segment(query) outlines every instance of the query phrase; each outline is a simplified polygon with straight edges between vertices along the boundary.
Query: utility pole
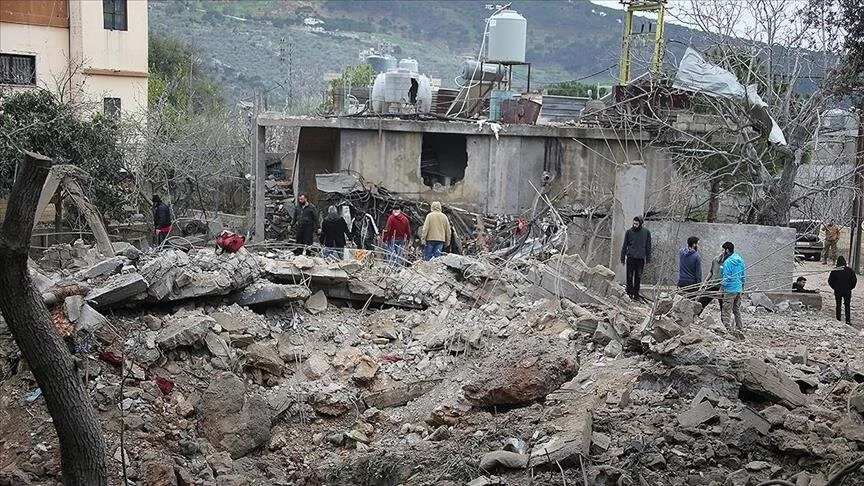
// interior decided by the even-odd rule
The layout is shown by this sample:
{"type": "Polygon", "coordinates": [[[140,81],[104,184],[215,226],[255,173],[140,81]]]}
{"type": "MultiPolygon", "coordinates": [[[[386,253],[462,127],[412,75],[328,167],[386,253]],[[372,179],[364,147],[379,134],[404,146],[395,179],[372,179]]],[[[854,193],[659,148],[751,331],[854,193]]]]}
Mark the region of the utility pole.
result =
{"type": "Polygon", "coordinates": [[[854,249],[852,249],[851,261],[855,272],[860,274],[861,262],[860,256],[862,241],[862,208],[864,193],[864,112],[859,112],[859,122],[856,147],[856,162],[855,179],[856,195],[854,207],[855,225],[853,230],[854,240],[854,249]]]}
{"type": "MultiPolygon", "coordinates": [[[[633,37],[646,35],[645,31],[633,32],[633,20],[636,12],[644,12],[656,14],[657,16],[653,42],[654,46],[653,56],[651,64],[651,71],[653,76],[658,76],[662,69],[663,57],[665,53],[665,6],[666,0],[618,0],[625,8],[624,32],[622,39],[622,51],[620,63],[620,85],[627,85],[631,78],[631,69],[632,61],[631,50],[633,37]]],[[[649,21],[649,30],[647,34],[651,34],[651,25],[649,21]]]]}

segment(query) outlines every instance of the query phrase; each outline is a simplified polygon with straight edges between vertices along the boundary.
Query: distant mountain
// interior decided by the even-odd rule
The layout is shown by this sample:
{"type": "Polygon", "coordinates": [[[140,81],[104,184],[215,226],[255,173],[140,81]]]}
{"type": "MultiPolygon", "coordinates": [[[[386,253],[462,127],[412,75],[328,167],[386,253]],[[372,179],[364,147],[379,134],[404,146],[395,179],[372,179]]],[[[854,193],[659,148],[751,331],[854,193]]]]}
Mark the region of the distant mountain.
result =
{"type": "MultiPolygon", "coordinates": [[[[360,62],[359,52],[388,42],[396,58],[411,57],[418,60],[421,71],[434,78],[440,78],[444,87],[455,87],[454,81],[463,58],[478,56],[485,23],[495,4],[473,0],[423,1],[386,1],[342,0],[320,1],[242,0],[150,0],[150,35],[177,37],[191,42],[233,99],[251,101],[256,91],[265,92],[272,108],[280,108],[287,104],[299,113],[320,102],[327,75],[338,74],[348,66],[360,62]]],[[[532,88],[593,75],[585,79],[586,83],[608,83],[617,77],[623,12],[598,6],[585,0],[557,1],[517,1],[511,5],[528,21],[527,60],[532,63],[532,88]]],[[[699,32],[676,25],[666,24],[667,38],[687,42],[699,32]]],[[[514,81],[524,84],[525,70],[514,69],[514,81]]],[[[650,47],[643,47],[636,61],[648,59],[650,47]]],[[[683,44],[672,44],[683,51],[683,44]]],[[[650,21],[644,20],[646,32],[650,21]]]]}

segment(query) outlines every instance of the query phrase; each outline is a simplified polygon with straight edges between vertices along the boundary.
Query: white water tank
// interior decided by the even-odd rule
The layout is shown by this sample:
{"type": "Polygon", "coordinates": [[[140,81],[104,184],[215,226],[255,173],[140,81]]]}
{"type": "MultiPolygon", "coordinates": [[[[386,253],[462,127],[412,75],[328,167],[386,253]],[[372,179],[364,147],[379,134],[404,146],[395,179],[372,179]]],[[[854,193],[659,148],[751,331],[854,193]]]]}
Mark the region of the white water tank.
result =
{"type": "Polygon", "coordinates": [[[527,20],[514,10],[504,10],[490,17],[488,28],[488,43],[487,58],[490,62],[494,61],[505,63],[525,63],[525,58],[527,35],[527,20]]]}
{"type": "Polygon", "coordinates": [[[387,113],[414,112],[427,113],[431,111],[432,92],[430,80],[427,76],[409,72],[403,69],[378,74],[374,82],[371,97],[371,105],[373,113],[387,113]],[[417,90],[413,100],[413,108],[408,106],[412,104],[412,79],[416,85],[417,90]]]}
{"type": "Polygon", "coordinates": [[[398,64],[398,68],[405,69],[412,73],[417,73],[419,69],[419,65],[416,59],[408,58],[405,59],[401,59],[398,64]]]}
{"type": "Polygon", "coordinates": [[[399,69],[385,73],[384,97],[384,101],[390,103],[394,102],[399,103],[408,103],[409,91],[411,87],[411,72],[403,67],[399,69]]]}

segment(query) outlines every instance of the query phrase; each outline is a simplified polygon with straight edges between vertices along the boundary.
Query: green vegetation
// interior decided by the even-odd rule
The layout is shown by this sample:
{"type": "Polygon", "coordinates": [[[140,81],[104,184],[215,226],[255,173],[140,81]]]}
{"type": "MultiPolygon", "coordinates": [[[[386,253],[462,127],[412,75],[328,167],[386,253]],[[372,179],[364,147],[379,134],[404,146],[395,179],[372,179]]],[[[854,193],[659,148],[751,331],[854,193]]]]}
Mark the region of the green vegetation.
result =
{"type": "Polygon", "coordinates": [[[6,195],[11,189],[18,164],[22,159],[23,150],[32,151],[52,158],[56,164],[73,164],[80,167],[91,176],[88,194],[92,201],[106,217],[116,216],[122,205],[124,194],[120,184],[124,176],[122,152],[119,142],[121,128],[115,120],[97,113],[89,117],[79,116],[78,107],[62,102],[47,90],[35,89],[13,94],[3,99],[0,105],[0,194],[6,195]]]}
{"type": "Polygon", "coordinates": [[[225,103],[222,89],[204,68],[198,55],[188,44],[175,38],[151,37],[149,43],[149,82],[148,103],[151,107],[161,102],[179,113],[199,114],[221,109],[225,103]]]}

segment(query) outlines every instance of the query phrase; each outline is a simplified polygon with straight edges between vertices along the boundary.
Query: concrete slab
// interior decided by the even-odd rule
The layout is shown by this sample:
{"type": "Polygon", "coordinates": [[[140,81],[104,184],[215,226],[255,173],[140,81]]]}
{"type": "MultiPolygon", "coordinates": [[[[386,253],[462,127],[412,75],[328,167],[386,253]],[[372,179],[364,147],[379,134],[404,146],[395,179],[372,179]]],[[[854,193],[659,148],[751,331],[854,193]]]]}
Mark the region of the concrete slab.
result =
{"type": "Polygon", "coordinates": [[[406,404],[410,401],[424,395],[434,389],[442,380],[425,380],[413,382],[376,392],[363,395],[363,399],[367,406],[382,409],[402,406],[406,404]]]}
{"type": "Polygon", "coordinates": [[[306,300],[311,294],[308,288],[302,285],[284,284],[266,283],[249,287],[232,296],[234,303],[245,306],[253,306],[276,305],[292,301],[306,300]]]}
{"type": "Polygon", "coordinates": [[[147,292],[148,284],[146,280],[140,274],[134,273],[132,274],[120,275],[112,278],[102,286],[93,290],[87,295],[86,300],[90,305],[97,309],[102,308],[109,307],[116,304],[121,304],[147,292]]]}
{"type": "Polygon", "coordinates": [[[558,295],[575,303],[599,303],[599,301],[585,291],[580,289],[572,282],[567,279],[565,275],[558,274],[552,267],[541,263],[537,263],[529,269],[527,276],[529,280],[552,296],[558,295]]]}
{"type": "Polygon", "coordinates": [[[265,274],[269,280],[278,283],[284,283],[299,284],[310,279],[312,284],[333,284],[347,282],[350,277],[346,271],[339,269],[333,269],[323,266],[316,266],[305,269],[300,269],[291,262],[278,260],[269,260],[265,263],[264,270],[265,274]]]}
{"type": "Polygon", "coordinates": [[[688,409],[677,416],[677,420],[680,426],[687,428],[696,427],[717,417],[719,415],[709,401],[702,401],[688,409]]]}
{"type": "Polygon", "coordinates": [[[790,292],[764,292],[765,296],[775,303],[779,303],[783,301],[795,302],[799,302],[803,305],[817,311],[822,309],[823,303],[822,293],[808,293],[790,292]]]}

